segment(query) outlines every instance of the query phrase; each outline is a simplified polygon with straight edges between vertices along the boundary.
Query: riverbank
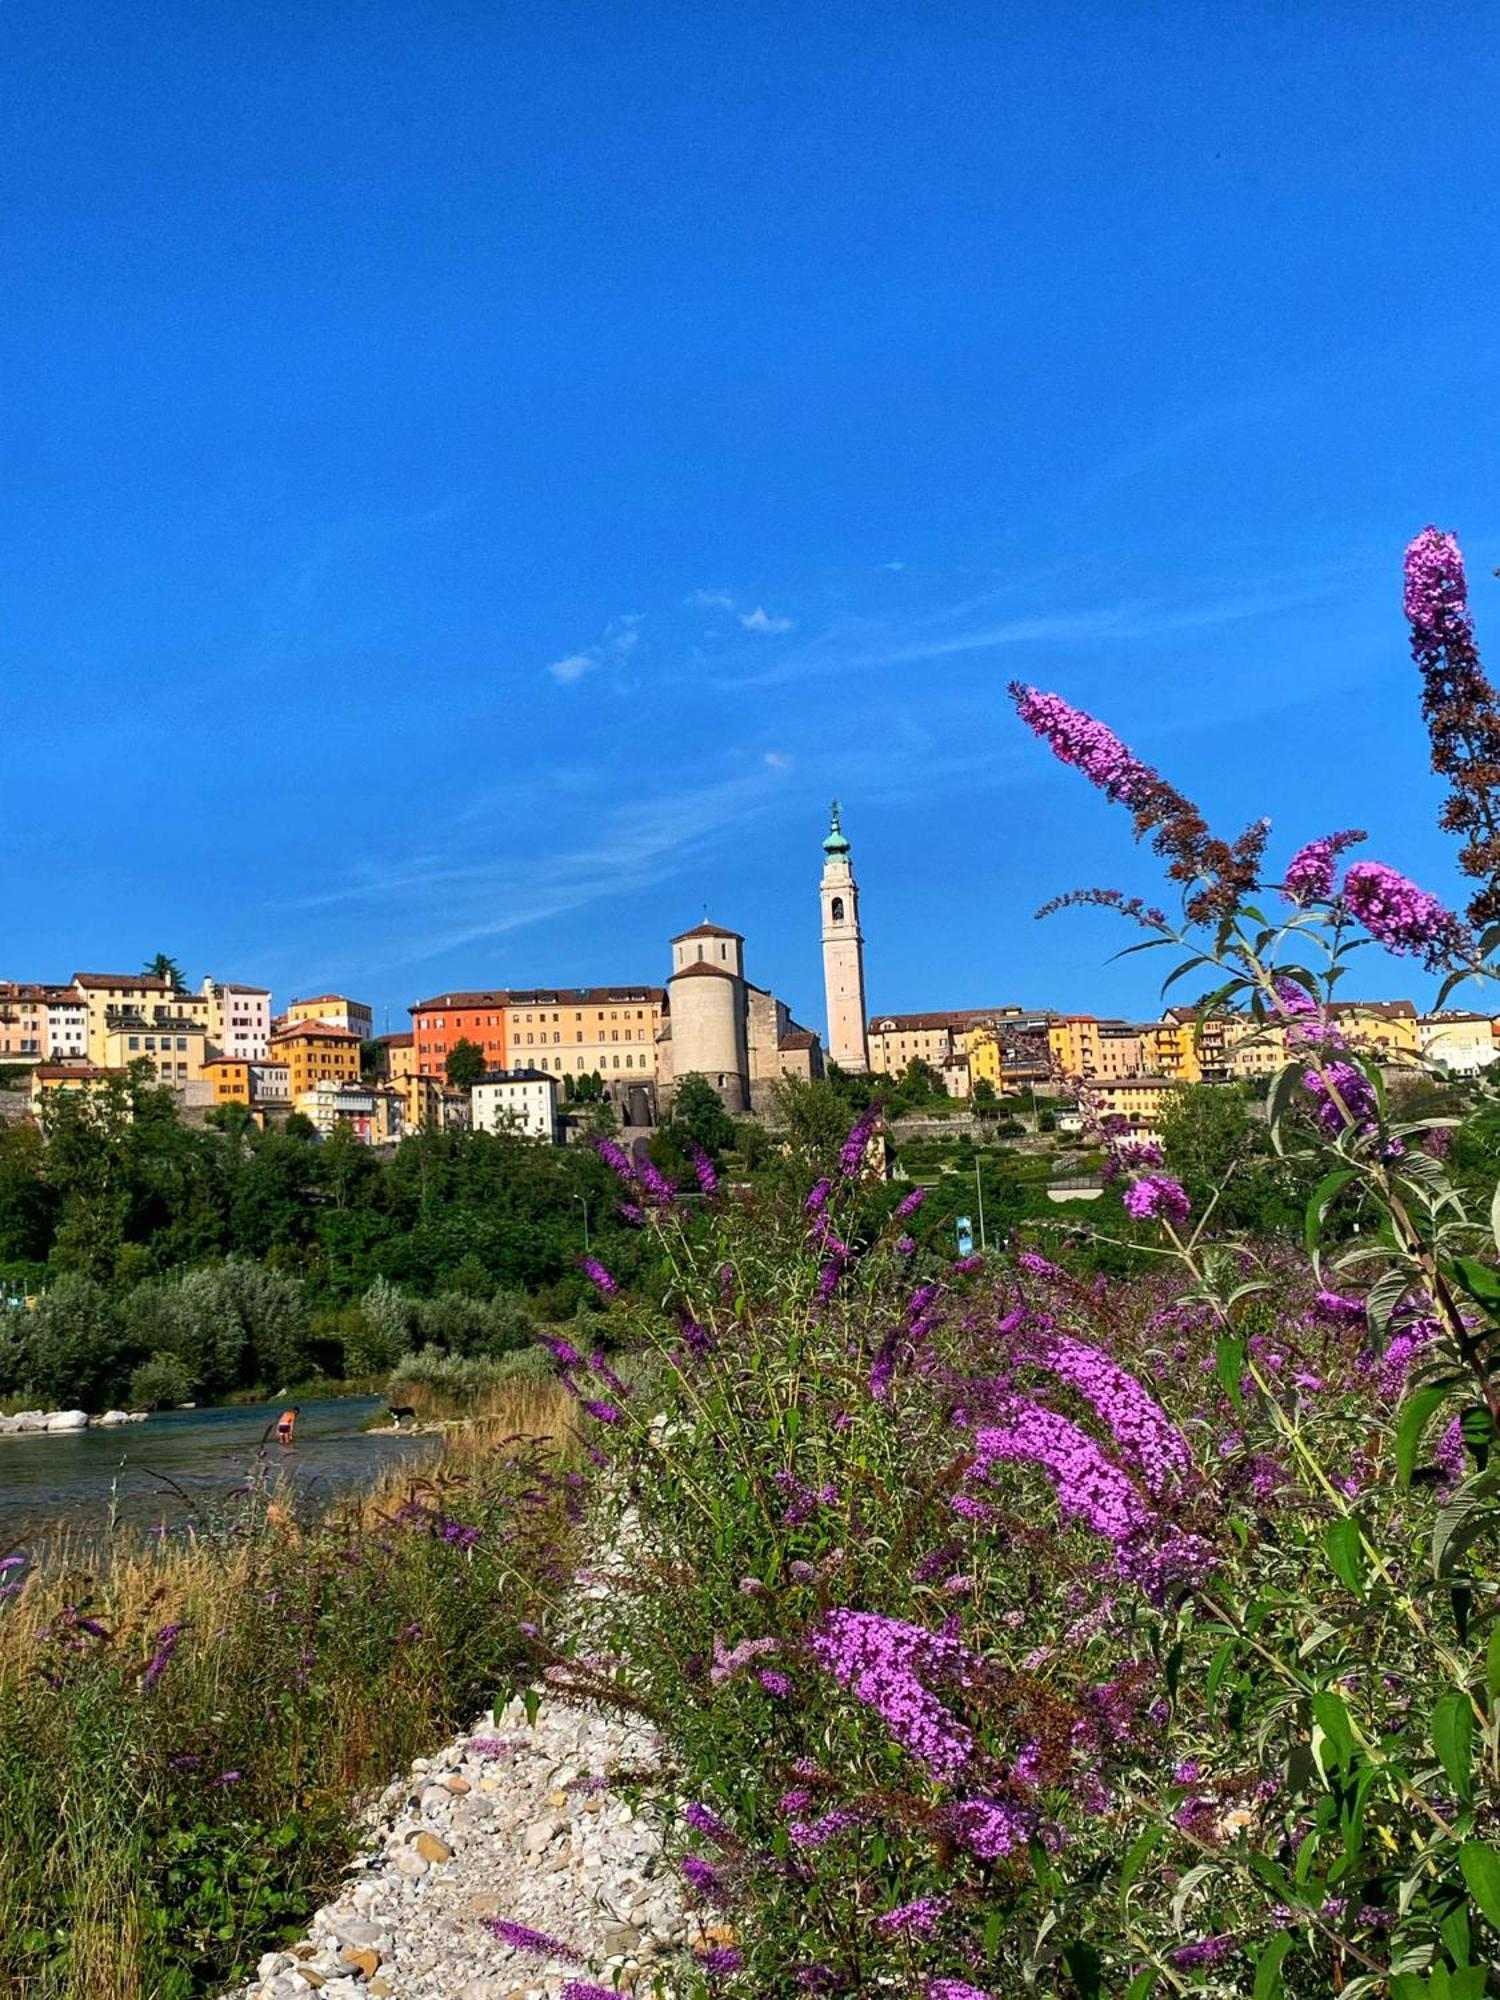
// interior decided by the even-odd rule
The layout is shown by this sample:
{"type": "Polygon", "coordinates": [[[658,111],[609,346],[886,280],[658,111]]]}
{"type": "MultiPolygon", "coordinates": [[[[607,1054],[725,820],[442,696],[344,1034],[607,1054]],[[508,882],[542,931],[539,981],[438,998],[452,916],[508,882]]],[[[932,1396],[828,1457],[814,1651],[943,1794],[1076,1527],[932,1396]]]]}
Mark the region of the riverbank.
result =
{"type": "Polygon", "coordinates": [[[471,1729],[391,1785],[371,1812],[371,1836],[339,1896],[316,1913],[302,1939],[264,1956],[255,1979],[231,2000],[296,2000],[317,1990],[327,2000],[548,2000],[580,1977],[580,1965],[609,1989],[652,1997],[687,1990],[679,1975],[726,1934],[687,1915],[681,1880],[665,1863],[650,1800],[660,1753],[654,1731],[545,1692],[529,1712],[523,1698],[481,1716],[471,1729]],[[519,1925],[566,1950],[524,1949],[504,1925],[519,1925]]]}
{"type": "Polygon", "coordinates": [[[126,1539],[110,1549],[57,1538],[34,1561],[8,1556],[0,1580],[0,1789],[7,1801],[7,1837],[0,1850],[0,1988],[41,2000],[131,2000],[211,1994],[252,1973],[263,1951],[333,1888],[357,1841],[353,1803],[451,1735],[503,1691],[523,1658],[522,1622],[545,1619],[568,1539],[563,1487],[545,1439],[566,1433],[567,1407],[555,1391],[527,1385],[495,1420],[447,1438],[422,1465],[397,1469],[375,1491],[321,1506],[265,1468],[199,1514],[184,1538],[126,1539]]]}
{"type": "Polygon", "coordinates": [[[0,1443],[0,1553],[55,1537],[59,1531],[96,1538],[126,1530],[183,1534],[224,1512],[228,1498],[249,1485],[284,1481],[303,1502],[328,1505],[345,1495],[374,1487],[398,1467],[423,1460],[437,1448],[434,1439],[367,1427],[384,1413],[384,1399],[367,1396],[302,1403],[294,1447],[285,1450],[274,1441],[274,1424],[284,1406],[280,1401],[154,1413],[143,1423],[126,1427],[92,1427],[18,1435],[0,1443]]]}

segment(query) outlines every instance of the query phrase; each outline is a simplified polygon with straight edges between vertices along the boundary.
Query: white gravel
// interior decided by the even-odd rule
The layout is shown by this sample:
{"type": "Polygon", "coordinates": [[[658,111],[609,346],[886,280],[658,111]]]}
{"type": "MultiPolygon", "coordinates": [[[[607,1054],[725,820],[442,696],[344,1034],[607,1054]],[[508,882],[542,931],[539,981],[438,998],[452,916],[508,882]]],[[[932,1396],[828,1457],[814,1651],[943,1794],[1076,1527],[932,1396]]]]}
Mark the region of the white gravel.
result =
{"type": "Polygon", "coordinates": [[[571,1977],[663,2000],[675,1992],[671,1972],[694,1946],[731,1941],[731,1934],[690,1914],[680,1878],[665,1862],[648,1807],[636,1812],[612,1784],[617,1774],[649,1773],[657,1764],[652,1732],[554,1695],[544,1694],[533,1727],[520,1698],[433,1758],[416,1760],[408,1780],[391,1786],[371,1811],[371,1847],[351,1869],[346,1893],[316,1914],[302,1943],[262,1958],[256,1979],[231,2000],[287,2000],[316,1991],[330,2000],[552,2000],[571,1977]],[[520,1954],[494,1939],[483,1919],[510,1918],[563,1941],[588,1961],[584,1967],[520,1954]]]}

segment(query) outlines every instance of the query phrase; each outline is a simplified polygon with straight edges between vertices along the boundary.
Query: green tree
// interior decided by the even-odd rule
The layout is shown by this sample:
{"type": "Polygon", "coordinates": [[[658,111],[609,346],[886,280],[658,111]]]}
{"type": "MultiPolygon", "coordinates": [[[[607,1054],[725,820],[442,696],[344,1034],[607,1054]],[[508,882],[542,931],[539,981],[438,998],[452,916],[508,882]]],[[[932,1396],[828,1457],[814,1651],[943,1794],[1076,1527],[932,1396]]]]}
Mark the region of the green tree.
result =
{"type": "Polygon", "coordinates": [[[719,1094],[701,1075],[691,1074],[683,1078],[675,1093],[668,1130],[683,1144],[698,1146],[716,1160],[735,1143],[735,1127],[719,1094]]]}
{"type": "Polygon", "coordinates": [[[176,992],[184,992],[186,983],[179,964],[174,957],[159,951],[144,963],[143,969],[144,975],[163,981],[176,992]]]}
{"type": "Polygon", "coordinates": [[[445,1062],[445,1074],[450,1085],[457,1089],[469,1089],[485,1074],[488,1066],[484,1052],[479,1045],[462,1037],[448,1053],[445,1062]]]}

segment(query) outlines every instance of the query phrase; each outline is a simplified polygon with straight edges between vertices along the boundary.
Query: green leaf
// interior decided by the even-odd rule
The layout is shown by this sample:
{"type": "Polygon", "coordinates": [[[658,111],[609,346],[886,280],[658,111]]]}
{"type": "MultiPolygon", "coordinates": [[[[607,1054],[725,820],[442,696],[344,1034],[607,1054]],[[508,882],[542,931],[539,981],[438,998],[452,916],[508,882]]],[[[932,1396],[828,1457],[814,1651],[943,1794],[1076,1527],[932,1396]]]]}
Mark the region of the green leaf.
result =
{"type": "Polygon", "coordinates": [[[1295,1941],[1292,1935],[1284,1932],[1269,1944],[1259,1958],[1253,1988],[1252,2000],[1282,2000],[1284,1989],[1281,1968],[1295,1941]]]}
{"type": "Polygon", "coordinates": [[[1492,1926],[1500,1931],[1500,1856],[1492,1846],[1480,1841],[1468,1841],[1461,1847],[1459,1855],[1460,1868],[1475,1903],[1492,1926]]]}
{"type": "Polygon", "coordinates": [[[1344,1515],[1337,1518],[1328,1525],[1323,1537],[1325,1549],[1334,1572],[1350,1591],[1357,1595],[1362,1595],[1366,1566],[1358,1522],[1352,1516],[1344,1515]]]}
{"type": "Polygon", "coordinates": [[[1432,1729],[1434,1746],[1443,1768],[1458,1797],[1467,1803],[1471,1799],[1473,1786],[1472,1755],[1474,1728],[1473,1706],[1467,1695],[1459,1690],[1450,1690],[1440,1697],[1434,1707],[1432,1729]]]}
{"type": "Polygon", "coordinates": [[[1159,1826],[1148,1826],[1132,1845],[1122,1868],[1119,1887],[1119,1896],[1122,1904],[1141,1869],[1161,1838],[1162,1830],[1159,1826]]]}
{"type": "Polygon", "coordinates": [[[1492,1235],[1498,1248],[1500,1248],[1500,1181],[1497,1185],[1490,1207],[1490,1220],[1492,1235]]]}
{"type": "Polygon", "coordinates": [[[1245,1366],[1246,1344],[1243,1338],[1230,1333],[1219,1335],[1216,1345],[1216,1377],[1226,1396],[1237,1411],[1243,1408],[1241,1381],[1245,1366]]]}
{"type": "Polygon", "coordinates": [[[1494,1470],[1488,1470],[1470,1478],[1439,1512],[1433,1531],[1430,1554],[1434,1572],[1439,1580],[1447,1581],[1459,1559],[1486,1528],[1492,1526],[1497,1518],[1497,1511],[1491,1499],[1496,1483],[1494,1470]]]}
{"type": "Polygon", "coordinates": [[[1221,1644],[1212,1660],[1206,1684],[1206,1701],[1209,1711],[1213,1710],[1216,1694],[1225,1674],[1233,1660],[1236,1649],[1236,1640],[1228,1639],[1221,1644]]]}
{"type": "Polygon", "coordinates": [[[1500,1620],[1491,1626],[1486,1655],[1486,1686],[1492,1710],[1500,1694],[1500,1620]]]}
{"type": "MultiPolygon", "coordinates": [[[[1347,1766],[1353,1761],[1354,1739],[1352,1724],[1344,1700],[1333,1689],[1323,1689],[1313,1695],[1312,1710],[1315,1725],[1322,1735],[1326,1747],[1332,1754],[1319,1757],[1320,1769],[1326,1770],[1330,1762],[1335,1767],[1347,1766]]],[[[1315,1756],[1319,1753],[1315,1744],[1315,1756]]]]}
{"type": "Polygon", "coordinates": [[[1447,1399],[1449,1392],[1445,1387],[1428,1387],[1417,1391],[1406,1400],[1399,1418],[1395,1440],[1395,1459],[1398,1478],[1403,1489],[1409,1487],[1424,1432],[1433,1415],[1447,1399]]]}
{"type": "Polygon", "coordinates": [[[1078,1988],[1081,2000],[1096,2000],[1102,1991],[1102,1961],[1097,1951],[1086,1942],[1076,1941],[1063,1948],[1062,1956],[1070,1974],[1078,1988]]]}
{"type": "Polygon", "coordinates": [[[1334,1170],[1324,1177],[1308,1201],[1304,1224],[1304,1232],[1306,1247],[1310,1255],[1316,1256],[1324,1218],[1328,1208],[1336,1196],[1357,1175],[1354,1168],[1342,1168],[1334,1170]]]}
{"type": "Polygon", "coordinates": [[[1125,2000],[1148,2000],[1148,1996],[1154,1992],[1158,1982],[1158,1970],[1153,1967],[1147,1967],[1134,1978],[1125,1995],[1125,2000]]]}
{"type": "Polygon", "coordinates": [[[1456,1257],[1451,1260],[1451,1267],[1463,1289],[1478,1302],[1490,1306],[1500,1303],[1500,1272],[1476,1259],[1465,1257],[1456,1257]]]}

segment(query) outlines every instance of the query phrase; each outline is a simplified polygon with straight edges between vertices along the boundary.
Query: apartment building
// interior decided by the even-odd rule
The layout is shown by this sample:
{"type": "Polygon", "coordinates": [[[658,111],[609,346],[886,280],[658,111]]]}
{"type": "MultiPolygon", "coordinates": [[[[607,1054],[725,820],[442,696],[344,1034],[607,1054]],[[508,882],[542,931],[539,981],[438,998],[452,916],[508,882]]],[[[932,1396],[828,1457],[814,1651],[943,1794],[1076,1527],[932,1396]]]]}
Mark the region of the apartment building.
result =
{"type": "Polygon", "coordinates": [[[1131,1137],[1144,1140],[1158,1138],[1162,1111],[1182,1085],[1164,1078],[1143,1076],[1134,1078],[1090,1081],[1087,1093],[1100,1117],[1123,1119],[1131,1137]]]}
{"type": "Polygon", "coordinates": [[[7,981],[0,983],[0,1058],[34,1062],[87,1056],[87,1008],[81,997],[70,988],[7,981]]]}
{"type": "Polygon", "coordinates": [[[133,975],[111,972],[75,973],[71,986],[85,1004],[87,1017],[87,1055],[92,1064],[106,1064],[106,1039],[112,1031],[130,1022],[149,1024],[155,1032],[163,1022],[191,1021],[199,1024],[207,1035],[210,1021],[210,1003],[206,994],[177,988],[168,981],[151,975],[133,975]]]}
{"type": "Polygon", "coordinates": [[[460,1041],[466,1040],[480,1047],[489,1068],[507,1068],[506,1009],[510,995],[501,989],[446,993],[416,1003],[409,1009],[416,1052],[416,1074],[442,1076],[447,1057],[460,1041]]]}
{"type": "Polygon", "coordinates": [[[363,1041],[374,1037],[373,1012],[369,1006],[347,997],[335,994],[325,994],[304,999],[294,999],[288,1004],[283,1025],[303,1024],[320,1021],[341,1028],[363,1041]]]}
{"type": "Polygon", "coordinates": [[[104,1066],[121,1070],[143,1059],[152,1065],[158,1083],[180,1090],[201,1080],[209,1053],[205,1022],[188,1014],[173,1015],[169,1008],[156,1007],[140,1012],[125,1007],[109,1010],[103,1042],[104,1066]]]}
{"type": "Polygon", "coordinates": [[[1419,1021],[1420,1051],[1424,1060],[1440,1065],[1453,1075],[1475,1076],[1495,1061],[1500,1052],[1496,1045],[1490,1017],[1461,1011],[1445,1011],[1437,1014],[1422,1016],[1419,1021]]]}
{"type": "Polygon", "coordinates": [[[657,1044],[665,1014],[665,989],[647,986],[612,986],[581,989],[535,989],[508,992],[505,1004],[505,1039],[514,1068],[533,1067],[557,1076],[598,1072],[609,1080],[655,1081],[658,1074],[657,1044]]]}
{"type": "Polygon", "coordinates": [[[271,1036],[271,1056],[287,1066],[290,1100],[299,1107],[303,1096],[324,1082],[358,1082],[360,1075],[360,1035],[318,1019],[288,1024],[271,1036]]]}
{"type": "Polygon", "coordinates": [[[267,1056],[271,1029],[271,1006],[269,990],[233,982],[222,982],[205,976],[201,991],[208,1004],[207,1029],[210,1046],[214,1053],[244,1060],[263,1059],[267,1056]]]}
{"type": "Polygon", "coordinates": [[[214,1056],[203,1064],[203,1080],[211,1088],[214,1105],[239,1104],[257,1114],[257,1122],[264,1124],[268,1115],[287,1112],[291,1106],[289,1068],[285,1062],[229,1056],[214,1056]]]}
{"type": "Polygon", "coordinates": [[[491,1133],[508,1132],[554,1144],[557,1136],[558,1080],[554,1074],[538,1069],[526,1068],[489,1074],[478,1081],[470,1091],[472,1129],[491,1133]]]}

